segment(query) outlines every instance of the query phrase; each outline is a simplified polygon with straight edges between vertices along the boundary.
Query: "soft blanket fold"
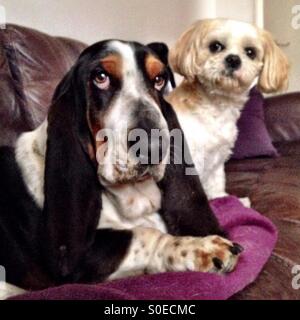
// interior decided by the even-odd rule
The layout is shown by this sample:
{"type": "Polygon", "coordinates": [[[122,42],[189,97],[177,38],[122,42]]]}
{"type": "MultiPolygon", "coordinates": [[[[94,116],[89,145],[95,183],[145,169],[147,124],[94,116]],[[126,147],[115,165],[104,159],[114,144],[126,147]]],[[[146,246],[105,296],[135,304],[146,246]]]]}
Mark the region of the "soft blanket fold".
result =
{"type": "Polygon", "coordinates": [[[218,199],[211,201],[211,205],[221,224],[228,233],[230,238],[235,242],[240,243],[245,249],[241,256],[239,263],[235,271],[226,275],[207,274],[194,272],[174,273],[141,276],[104,283],[97,285],[67,285],[37,292],[33,292],[20,296],[14,298],[16,299],[65,299],[106,300],[121,299],[119,300],[132,299],[156,300],[163,299],[175,300],[188,299],[193,300],[204,299],[208,300],[217,299],[227,299],[243,289],[255,280],[270,256],[277,239],[277,232],[273,224],[267,219],[252,209],[245,208],[236,197],[229,197],[218,199]]]}

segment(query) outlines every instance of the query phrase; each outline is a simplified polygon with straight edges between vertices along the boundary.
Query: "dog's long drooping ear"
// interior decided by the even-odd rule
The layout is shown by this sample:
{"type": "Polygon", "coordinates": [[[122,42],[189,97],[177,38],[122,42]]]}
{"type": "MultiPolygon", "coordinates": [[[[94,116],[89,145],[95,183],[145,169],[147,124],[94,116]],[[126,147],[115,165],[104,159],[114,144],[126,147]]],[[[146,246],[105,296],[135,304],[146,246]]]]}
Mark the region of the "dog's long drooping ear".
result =
{"type": "Polygon", "coordinates": [[[176,115],[172,107],[161,98],[162,113],[168,124],[169,131],[178,130],[183,139],[177,143],[174,138],[170,140],[170,163],[166,165],[165,174],[163,178],[158,184],[162,192],[162,204],[161,213],[166,223],[169,233],[181,236],[190,236],[225,235],[221,228],[209,205],[209,203],[199,178],[198,174],[188,175],[189,170],[195,170],[194,166],[191,161],[191,156],[181,128],[176,115]],[[176,154],[182,154],[182,162],[177,164],[176,154]],[[185,160],[189,160],[187,164],[185,160]]]}
{"type": "Polygon", "coordinates": [[[259,80],[259,87],[263,92],[268,93],[277,92],[286,89],[288,85],[288,81],[289,63],[287,58],[280,48],[277,45],[273,39],[271,34],[265,30],[261,30],[261,36],[264,48],[264,63],[262,71],[259,80]]]}
{"type": "MultiPolygon", "coordinates": [[[[180,164],[175,164],[176,155],[179,151],[182,155],[184,154],[191,159],[187,144],[184,138],[184,135],[179,123],[176,115],[172,107],[161,97],[161,107],[163,115],[167,122],[169,131],[175,130],[179,130],[181,135],[183,144],[178,146],[172,138],[170,144],[170,162],[166,167],[164,178],[159,182],[159,186],[162,192],[162,204],[161,213],[166,223],[169,233],[182,236],[206,236],[212,234],[225,235],[222,230],[210,207],[206,196],[200,181],[198,175],[187,175],[187,169],[194,169],[193,164],[187,165],[184,161],[180,164]]],[[[165,44],[159,43],[153,43],[148,45],[158,56],[164,64],[168,65],[168,48],[165,44]]],[[[172,71],[170,70],[173,77],[172,71]]],[[[175,82],[173,88],[175,87],[175,82]]]]}
{"type": "Polygon", "coordinates": [[[147,45],[151,50],[155,52],[160,59],[167,67],[167,68],[169,75],[169,80],[171,85],[173,89],[176,87],[176,84],[174,75],[169,65],[168,57],[169,55],[169,50],[168,46],[164,43],[158,42],[154,42],[147,45]]]}
{"type": "Polygon", "coordinates": [[[44,228],[44,245],[47,253],[44,258],[46,266],[58,282],[70,275],[76,268],[83,254],[92,243],[95,234],[101,208],[100,186],[98,181],[96,168],[89,151],[93,146],[87,119],[86,92],[86,79],[83,79],[83,70],[79,70],[76,64],[71,71],[67,74],[58,87],[55,93],[48,117],[48,129],[45,171],[45,183],[44,190],[45,194],[44,213],[45,224],[44,228]]]}

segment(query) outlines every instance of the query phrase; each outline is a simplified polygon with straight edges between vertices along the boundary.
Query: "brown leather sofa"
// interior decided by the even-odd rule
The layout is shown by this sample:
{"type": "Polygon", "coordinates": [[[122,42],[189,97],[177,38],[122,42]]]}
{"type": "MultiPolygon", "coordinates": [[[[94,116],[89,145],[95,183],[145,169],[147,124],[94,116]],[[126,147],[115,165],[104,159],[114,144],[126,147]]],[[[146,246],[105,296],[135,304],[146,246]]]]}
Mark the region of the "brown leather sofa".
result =
{"type": "Polygon", "coordinates": [[[73,40],[62,38],[49,36],[31,29],[11,25],[7,25],[6,29],[0,31],[0,145],[8,144],[12,145],[19,133],[25,131],[33,129],[44,120],[54,89],[65,73],[72,65],[80,53],[86,46],[79,42],[73,40]]]}
{"type": "MultiPolygon", "coordinates": [[[[300,299],[300,291],[292,289],[292,267],[296,264],[300,264],[300,116],[300,92],[266,99],[265,104],[265,113],[268,130],[282,156],[274,159],[262,158],[234,161],[227,164],[228,188],[231,193],[243,197],[250,197],[254,208],[271,219],[279,229],[279,239],[275,251],[258,279],[233,299],[300,299]]],[[[44,119],[55,87],[64,74],[71,66],[85,45],[73,40],[49,36],[31,29],[11,25],[7,25],[6,30],[0,30],[0,145],[13,145],[16,138],[21,132],[33,129],[44,119]]]]}

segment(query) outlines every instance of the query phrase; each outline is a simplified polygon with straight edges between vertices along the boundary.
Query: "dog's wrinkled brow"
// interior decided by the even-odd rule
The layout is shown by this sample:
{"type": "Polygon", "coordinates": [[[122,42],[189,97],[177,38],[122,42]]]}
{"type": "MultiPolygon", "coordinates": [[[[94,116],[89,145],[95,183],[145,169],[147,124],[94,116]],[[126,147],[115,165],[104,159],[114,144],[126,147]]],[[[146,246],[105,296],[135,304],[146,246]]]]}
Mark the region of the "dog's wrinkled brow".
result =
{"type": "Polygon", "coordinates": [[[115,53],[111,54],[110,54],[100,60],[100,64],[105,71],[115,77],[119,79],[123,78],[122,77],[122,64],[123,66],[122,58],[119,54],[115,53]]]}
{"type": "Polygon", "coordinates": [[[150,79],[153,79],[164,71],[165,67],[163,63],[154,56],[150,54],[146,57],[145,62],[146,71],[150,79]]]}

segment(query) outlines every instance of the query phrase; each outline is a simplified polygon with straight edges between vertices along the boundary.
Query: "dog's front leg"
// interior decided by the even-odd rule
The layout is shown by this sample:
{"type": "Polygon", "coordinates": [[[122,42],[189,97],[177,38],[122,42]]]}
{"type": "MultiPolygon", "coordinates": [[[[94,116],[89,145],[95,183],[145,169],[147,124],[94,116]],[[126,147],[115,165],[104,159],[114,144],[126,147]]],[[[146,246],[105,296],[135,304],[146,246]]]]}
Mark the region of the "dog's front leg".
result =
{"type": "Polygon", "coordinates": [[[207,195],[208,199],[210,200],[227,196],[228,195],[225,190],[226,188],[226,181],[224,164],[223,163],[219,165],[210,173],[210,174],[207,180],[208,181],[203,182],[203,186],[207,195]]]}
{"type": "Polygon", "coordinates": [[[198,237],[180,237],[162,233],[158,230],[147,228],[136,228],[132,230],[133,236],[127,254],[118,268],[108,279],[121,278],[134,275],[146,273],[158,273],[172,271],[190,271],[211,272],[224,273],[232,271],[237,263],[238,257],[242,249],[239,245],[233,243],[228,240],[218,236],[198,237]]]}
{"type": "MultiPolygon", "coordinates": [[[[209,200],[211,200],[228,196],[228,194],[226,191],[226,179],[225,168],[224,164],[220,164],[217,169],[213,171],[207,180],[203,185],[204,188],[206,193],[209,200]]],[[[250,198],[246,197],[244,198],[239,198],[239,199],[245,207],[251,208],[251,203],[250,198]]]]}

